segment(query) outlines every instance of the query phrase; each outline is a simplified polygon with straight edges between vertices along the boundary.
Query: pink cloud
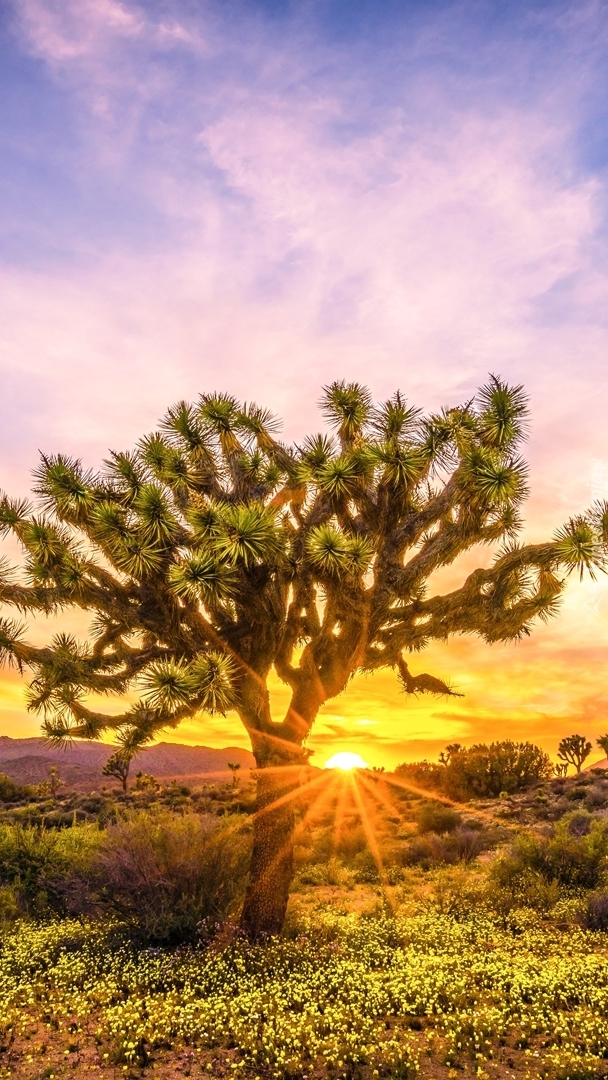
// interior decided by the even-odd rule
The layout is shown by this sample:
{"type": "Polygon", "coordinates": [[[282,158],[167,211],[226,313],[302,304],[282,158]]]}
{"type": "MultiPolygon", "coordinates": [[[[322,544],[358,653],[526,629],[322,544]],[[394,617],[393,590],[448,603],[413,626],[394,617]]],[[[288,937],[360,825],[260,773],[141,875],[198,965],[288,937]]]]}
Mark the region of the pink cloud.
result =
{"type": "Polygon", "coordinates": [[[145,25],[145,18],[142,10],[113,0],[81,0],[77,3],[65,2],[50,3],[43,0],[24,0],[19,9],[20,19],[31,49],[51,63],[59,66],[80,58],[97,54],[102,46],[107,45],[117,37],[133,36],[140,33],[145,25]]]}
{"type": "MultiPolygon", "coordinates": [[[[353,83],[315,75],[328,50],[309,56],[302,31],[276,46],[251,19],[230,39],[225,72],[213,79],[225,42],[215,9],[205,8],[197,24],[180,17],[155,21],[145,6],[101,0],[80,4],[25,0],[21,23],[30,50],[45,60],[76,102],[81,125],[80,180],[128,186],[133,204],[149,207],[162,221],[167,238],[149,243],[115,226],[110,237],[84,237],[64,263],[0,268],[4,375],[14,389],[5,429],[0,484],[23,489],[39,448],[68,450],[98,465],[107,449],[132,445],[172,401],[215,387],[260,400],[285,417],[285,437],[292,439],[321,424],[315,405],[322,382],[342,376],[364,380],[379,398],[398,388],[429,409],[468,398],[490,369],[527,384],[534,408],[529,536],[545,534],[590,500],[591,458],[605,458],[606,282],[600,212],[604,189],[598,177],[575,167],[577,105],[568,106],[569,71],[559,92],[514,105],[510,100],[451,102],[448,84],[406,72],[400,101],[368,115],[363,107],[352,117],[353,83]],[[152,50],[197,58],[192,84],[175,69],[152,64],[152,50]]],[[[573,589],[561,620],[523,648],[499,653],[461,642],[432,654],[444,675],[468,679],[466,703],[447,716],[434,704],[408,705],[407,725],[431,746],[438,731],[483,729],[510,710],[511,721],[547,739],[547,716],[591,715],[603,688],[595,650],[608,644],[605,622],[584,608],[584,593],[573,589]],[[541,690],[534,685],[538,668],[544,672],[541,690]]],[[[392,682],[358,684],[332,709],[353,741],[365,701],[372,720],[404,705],[392,682]]],[[[404,752],[403,737],[388,723],[380,735],[404,752]]],[[[201,742],[195,723],[183,737],[201,742]]],[[[320,728],[326,743],[337,736],[320,728]]]]}

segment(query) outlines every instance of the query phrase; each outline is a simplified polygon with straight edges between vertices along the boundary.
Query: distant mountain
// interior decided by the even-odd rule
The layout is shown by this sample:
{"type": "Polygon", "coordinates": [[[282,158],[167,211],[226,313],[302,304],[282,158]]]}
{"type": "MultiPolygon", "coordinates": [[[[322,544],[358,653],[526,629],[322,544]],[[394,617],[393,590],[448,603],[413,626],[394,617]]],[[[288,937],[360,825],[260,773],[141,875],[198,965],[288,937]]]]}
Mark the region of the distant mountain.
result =
{"type": "MultiPolygon", "coordinates": [[[[79,787],[97,786],[102,783],[112,783],[106,778],[101,778],[101,768],[112,752],[112,747],[98,742],[81,740],[59,749],[51,746],[42,738],[13,739],[7,736],[0,736],[0,770],[18,783],[38,783],[46,778],[49,765],[56,765],[60,776],[68,785],[79,787]]],[[[255,764],[253,756],[249,751],[234,746],[221,749],[162,742],[140,751],[133,760],[132,773],[141,770],[159,777],[167,778],[229,775],[228,762],[240,764],[242,770],[253,768],[255,764]]]]}
{"type": "Polygon", "coordinates": [[[22,757],[12,758],[4,762],[0,761],[0,772],[8,776],[14,783],[35,785],[48,780],[50,766],[56,765],[58,776],[64,782],[66,789],[87,792],[98,789],[103,785],[107,787],[115,788],[119,787],[119,782],[111,778],[101,776],[101,770],[84,765],[65,762],[56,763],[50,759],[34,755],[27,755],[22,757]]]}

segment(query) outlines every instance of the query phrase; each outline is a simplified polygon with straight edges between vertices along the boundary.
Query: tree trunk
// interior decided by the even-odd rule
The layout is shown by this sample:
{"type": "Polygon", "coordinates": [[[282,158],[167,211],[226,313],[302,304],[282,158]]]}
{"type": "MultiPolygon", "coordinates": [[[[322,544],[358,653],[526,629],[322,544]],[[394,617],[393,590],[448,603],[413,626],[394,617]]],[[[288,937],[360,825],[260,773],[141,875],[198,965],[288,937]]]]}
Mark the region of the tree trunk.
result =
{"type": "Polygon", "coordinates": [[[250,878],[241,919],[241,927],[252,941],[280,933],[283,927],[293,873],[293,859],[296,791],[299,786],[299,768],[303,763],[300,755],[294,764],[284,764],[263,768],[258,772],[256,808],[250,878]]]}

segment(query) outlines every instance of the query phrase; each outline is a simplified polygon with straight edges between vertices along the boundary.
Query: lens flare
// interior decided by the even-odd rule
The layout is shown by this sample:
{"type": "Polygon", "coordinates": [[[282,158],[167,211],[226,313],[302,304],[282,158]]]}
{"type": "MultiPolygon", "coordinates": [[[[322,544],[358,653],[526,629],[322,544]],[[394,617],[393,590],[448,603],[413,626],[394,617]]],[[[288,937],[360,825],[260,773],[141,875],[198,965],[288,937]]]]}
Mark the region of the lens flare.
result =
{"type": "Polygon", "coordinates": [[[334,754],[325,764],[324,768],[330,769],[337,768],[345,771],[349,771],[353,769],[365,769],[369,767],[360,755],[352,752],[345,751],[334,754]]]}

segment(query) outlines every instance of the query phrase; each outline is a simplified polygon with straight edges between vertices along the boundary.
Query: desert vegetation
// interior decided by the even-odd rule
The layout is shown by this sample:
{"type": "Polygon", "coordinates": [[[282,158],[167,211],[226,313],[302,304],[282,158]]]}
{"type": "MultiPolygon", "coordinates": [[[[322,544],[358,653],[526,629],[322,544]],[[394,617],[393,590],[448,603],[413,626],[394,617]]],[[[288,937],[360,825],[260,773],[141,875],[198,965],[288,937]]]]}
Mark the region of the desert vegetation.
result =
{"type": "MultiPolygon", "coordinates": [[[[203,394],[197,403],[180,402],[169,409],[158,430],[143,437],[133,452],[112,453],[98,473],[63,455],[43,456],[36,473],[35,504],[5,496],[0,499],[0,530],[13,536],[23,549],[23,566],[0,566],[1,603],[22,612],[56,614],[74,607],[92,613],[91,635],[87,642],[61,631],[44,647],[32,644],[18,619],[0,619],[0,657],[30,671],[29,707],[41,714],[45,734],[57,743],[114,732],[117,746],[105,769],[127,788],[131,759],[159,732],[192,715],[235,709],[246,730],[258,768],[251,866],[240,924],[253,941],[282,929],[294,870],[294,811],[300,772],[308,757],[306,743],[321,706],[342,692],[354,674],[392,667],[406,693],[455,694],[455,689],[437,675],[411,672],[407,656],[454,634],[475,634],[487,642],[512,641],[531,631],[534,620],[553,617],[568,574],[602,566],[608,537],[608,507],[602,502],[564,524],[544,544],[520,544],[521,506],[527,494],[527,469],[519,454],[528,421],[524,389],[492,376],[471,401],[426,417],[399,394],[376,406],[366,387],[339,381],[324,388],[321,406],[329,430],[288,448],[276,439],[276,420],[267,411],[224,394],[203,394]],[[426,591],[437,572],[480,545],[496,545],[495,562],[467,574],[459,587],[443,595],[426,591]],[[267,678],[273,667],[292,695],[284,718],[272,717],[267,678]],[[134,704],[104,711],[90,699],[130,693],[134,704]]],[[[449,767],[454,784],[475,787],[471,755],[456,754],[449,767]]],[[[580,769],[586,748],[573,742],[560,750],[580,769]]],[[[542,773],[543,762],[526,762],[520,747],[518,768],[542,773]]]]}
{"type": "MultiPolygon", "coordinates": [[[[324,772],[307,768],[294,803],[294,880],[283,933],[251,944],[237,922],[246,888],[256,806],[255,781],[211,783],[194,788],[139,775],[126,796],[119,787],[87,795],[66,791],[5,790],[0,831],[0,1075],[33,1079],[90,1073],[111,1078],[174,1075],[278,1078],[483,1077],[565,1080],[603,1076],[608,1055],[608,772],[600,768],[558,777],[547,775],[543,752],[507,743],[468,749],[485,758],[491,787],[494,762],[510,762],[518,779],[498,794],[446,796],[440,786],[423,792],[407,775],[430,769],[428,762],[390,772],[324,772]],[[521,755],[540,771],[539,777],[520,772],[521,755]]],[[[445,770],[464,748],[443,752],[437,768],[445,770]]],[[[479,784],[479,760],[472,773],[479,784]]]]}
{"type": "Polygon", "coordinates": [[[220,393],[177,404],[132,452],[112,454],[97,474],[62,455],[44,456],[36,474],[35,503],[0,497],[0,527],[23,547],[23,565],[0,564],[0,600],[15,611],[57,617],[72,607],[91,613],[89,641],[59,631],[46,646],[34,644],[17,618],[0,618],[0,658],[30,673],[28,701],[52,747],[113,733],[97,791],[74,792],[53,763],[35,787],[0,778],[0,1075],[39,1080],[73,1073],[240,1076],[261,1080],[477,1075],[545,1080],[587,1080],[608,1073],[608,1000],[605,993],[608,896],[608,783],[604,770],[582,771],[593,744],[577,733],[560,742],[557,766],[534,744],[509,741],[448,746],[437,761],[345,773],[312,768],[307,740],[320,709],[358,673],[392,668],[405,694],[457,694],[457,688],[436,675],[410,670],[411,655],[454,634],[474,634],[489,643],[514,641],[554,614],[568,575],[604,567],[608,537],[608,506],[600,502],[537,545],[520,544],[520,509],[527,492],[526,466],[518,454],[528,421],[525,393],[493,376],[469,403],[425,417],[398,394],[376,406],[364,386],[336,382],[323,390],[322,409],[330,430],[289,448],[278,441],[270,414],[220,393]],[[157,735],[187,717],[236,710],[250,740],[257,769],[245,777],[238,747],[222,766],[231,778],[216,784],[169,783],[133,766],[157,735]],[[437,572],[484,543],[497,547],[492,565],[471,571],[449,594],[429,592],[437,572]],[[272,716],[267,681],[272,668],[291,693],[285,717],[272,716]]]}

